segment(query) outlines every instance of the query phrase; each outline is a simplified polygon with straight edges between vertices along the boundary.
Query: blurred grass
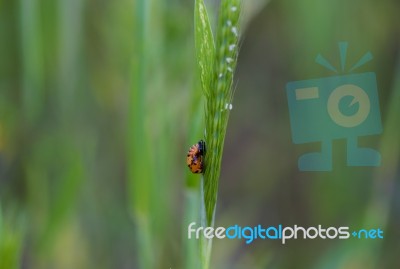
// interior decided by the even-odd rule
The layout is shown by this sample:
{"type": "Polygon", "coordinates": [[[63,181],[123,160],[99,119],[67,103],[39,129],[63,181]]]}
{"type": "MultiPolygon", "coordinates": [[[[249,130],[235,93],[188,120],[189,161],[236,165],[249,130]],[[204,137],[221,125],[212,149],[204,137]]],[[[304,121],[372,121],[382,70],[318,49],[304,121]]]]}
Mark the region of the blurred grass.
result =
{"type": "MultiPolygon", "coordinates": [[[[180,10],[178,3],[170,3],[169,8],[161,1],[136,1],[136,9],[134,39],[132,91],[130,106],[130,133],[129,137],[130,149],[130,195],[133,212],[132,216],[137,228],[138,244],[144,247],[139,249],[138,256],[140,267],[145,268],[161,268],[166,261],[171,262],[166,250],[171,247],[166,243],[168,238],[166,232],[174,225],[168,222],[170,209],[169,204],[175,192],[173,187],[183,182],[173,182],[175,173],[174,160],[171,156],[176,156],[176,142],[179,138],[174,131],[178,123],[176,119],[182,108],[188,108],[188,106],[177,107],[172,103],[165,103],[165,101],[175,98],[181,99],[180,94],[172,88],[175,83],[180,84],[177,73],[183,66],[186,77],[191,78],[188,65],[180,66],[179,62],[182,56],[174,55],[176,59],[165,52],[169,48],[177,49],[184,44],[179,44],[174,40],[168,39],[167,35],[174,35],[185,29],[177,27],[179,22],[174,20],[171,10],[180,10]],[[168,67],[171,60],[178,64],[172,68],[168,67]],[[154,260],[154,256],[160,257],[154,260]]],[[[188,50],[183,47],[181,52],[188,50]]],[[[190,94],[184,98],[190,98],[190,94]]],[[[181,161],[184,165],[184,157],[181,161]]],[[[177,258],[171,258],[176,262],[177,258]]],[[[182,222],[174,223],[180,225],[182,222]]]]}
{"type": "Polygon", "coordinates": [[[38,0],[20,0],[20,23],[21,43],[22,75],[23,73],[22,84],[22,92],[23,114],[26,118],[27,122],[32,124],[38,117],[41,112],[44,100],[43,83],[44,76],[43,63],[43,53],[42,34],[40,22],[40,18],[41,14],[40,9],[40,4],[38,0]]]}
{"type": "Polygon", "coordinates": [[[4,268],[15,269],[20,268],[20,258],[22,250],[23,226],[22,220],[21,216],[16,216],[4,215],[0,203],[0,268],[4,268]]]}
{"type": "Polygon", "coordinates": [[[130,135],[129,152],[130,160],[129,173],[130,179],[129,192],[133,216],[137,226],[137,242],[142,246],[138,250],[138,256],[140,267],[145,268],[155,268],[155,261],[152,257],[152,252],[155,243],[152,237],[153,226],[152,223],[152,211],[150,205],[152,198],[151,187],[155,177],[150,174],[152,173],[149,148],[150,145],[148,137],[145,132],[145,128],[144,124],[145,118],[145,104],[146,80],[145,73],[147,69],[147,59],[148,55],[147,48],[148,37],[144,35],[149,24],[149,7],[151,2],[138,0],[135,4],[135,31],[131,34],[134,34],[135,45],[133,61],[133,79],[131,103],[130,107],[132,111],[130,114],[129,131],[130,135]]]}

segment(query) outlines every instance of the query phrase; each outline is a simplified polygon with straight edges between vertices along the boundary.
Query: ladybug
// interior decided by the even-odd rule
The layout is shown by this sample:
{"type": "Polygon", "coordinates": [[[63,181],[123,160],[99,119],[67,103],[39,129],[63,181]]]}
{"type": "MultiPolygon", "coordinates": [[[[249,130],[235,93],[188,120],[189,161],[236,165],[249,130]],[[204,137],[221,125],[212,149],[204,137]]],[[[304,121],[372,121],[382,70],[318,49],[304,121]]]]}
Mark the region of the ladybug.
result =
{"type": "Polygon", "coordinates": [[[186,162],[189,168],[192,172],[193,173],[202,173],[204,167],[204,163],[203,163],[206,150],[205,143],[202,139],[198,143],[190,147],[190,148],[187,155],[186,162]]]}

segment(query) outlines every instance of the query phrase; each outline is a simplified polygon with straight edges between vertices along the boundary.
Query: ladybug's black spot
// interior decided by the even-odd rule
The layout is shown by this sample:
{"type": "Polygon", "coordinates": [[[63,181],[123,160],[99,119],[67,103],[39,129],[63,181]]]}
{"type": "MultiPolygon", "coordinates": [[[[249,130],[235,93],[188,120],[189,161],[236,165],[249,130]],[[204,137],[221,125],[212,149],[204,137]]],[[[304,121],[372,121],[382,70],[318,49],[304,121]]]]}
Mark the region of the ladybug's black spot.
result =
{"type": "Polygon", "coordinates": [[[202,140],[200,140],[197,145],[198,145],[199,153],[199,154],[204,155],[205,155],[206,151],[206,146],[204,141],[202,140]]]}

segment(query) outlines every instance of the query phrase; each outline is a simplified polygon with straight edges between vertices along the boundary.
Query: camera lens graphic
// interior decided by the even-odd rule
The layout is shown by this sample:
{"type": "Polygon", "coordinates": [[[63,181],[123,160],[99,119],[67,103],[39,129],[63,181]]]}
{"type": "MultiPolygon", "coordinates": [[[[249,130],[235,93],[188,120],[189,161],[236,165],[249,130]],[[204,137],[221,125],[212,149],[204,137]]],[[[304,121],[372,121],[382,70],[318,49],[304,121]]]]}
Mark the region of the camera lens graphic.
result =
{"type": "Polygon", "coordinates": [[[370,111],[370,101],[368,96],[363,89],[355,85],[351,84],[347,84],[336,88],[329,97],[327,105],[328,113],[331,118],[334,122],[340,126],[348,128],[354,127],[359,125],[366,120],[370,111]],[[350,108],[353,104],[359,103],[359,108],[355,114],[351,115],[346,115],[341,112],[339,106],[340,100],[346,96],[350,96],[354,98],[349,105],[350,108]]]}

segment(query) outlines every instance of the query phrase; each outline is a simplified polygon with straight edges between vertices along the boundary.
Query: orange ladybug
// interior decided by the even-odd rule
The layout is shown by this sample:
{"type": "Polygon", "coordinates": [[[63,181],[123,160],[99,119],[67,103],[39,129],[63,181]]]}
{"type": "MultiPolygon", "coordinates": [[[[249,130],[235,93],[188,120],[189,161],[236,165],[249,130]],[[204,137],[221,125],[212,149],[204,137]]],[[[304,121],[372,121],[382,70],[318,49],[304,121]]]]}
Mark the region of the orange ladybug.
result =
{"type": "Polygon", "coordinates": [[[198,143],[190,147],[190,148],[187,155],[186,161],[189,168],[193,173],[201,173],[203,172],[204,164],[203,165],[206,148],[205,147],[205,142],[201,139],[198,143]]]}

